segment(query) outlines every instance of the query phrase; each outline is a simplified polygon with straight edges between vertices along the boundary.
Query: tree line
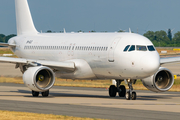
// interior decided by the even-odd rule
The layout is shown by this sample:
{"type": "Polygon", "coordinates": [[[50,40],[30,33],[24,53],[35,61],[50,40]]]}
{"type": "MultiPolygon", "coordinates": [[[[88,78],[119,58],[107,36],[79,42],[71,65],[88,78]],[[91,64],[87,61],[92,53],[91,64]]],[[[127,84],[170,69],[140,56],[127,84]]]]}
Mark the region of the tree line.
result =
{"type": "MultiPolygon", "coordinates": [[[[155,31],[147,31],[147,32],[142,35],[146,37],[154,44],[155,47],[180,47],[180,31],[179,31],[173,35],[172,34],[171,28],[170,30],[169,28],[167,32],[163,30],[157,31],[153,32],[155,31]]],[[[7,43],[9,39],[17,35],[14,34],[12,34],[5,36],[7,35],[1,34],[0,35],[0,42],[7,43]]],[[[51,33],[53,31],[49,30],[48,29],[47,33],[51,33]]],[[[125,32],[121,30],[119,31],[117,32],[125,32]]],[[[94,31],[89,31],[92,32],[97,32],[93,30],[94,31]]],[[[80,31],[77,32],[84,32],[80,30],[80,31]]],[[[62,30],[61,32],[63,32],[62,30]]]]}
{"type": "Polygon", "coordinates": [[[7,43],[9,39],[17,35],[14,34],[12,34],[5,36],[7,35],[1,34],[0,35],[0,42],[7,43]]]}
{"type": "Polygon", "coordinates": [[[159,31],[154,31],[156,32],[152,31],[148,31],[142,35],[144,35],[144,36],[151,40],[154,45],[154,46],[159,47],[180,47],[180,31],[177,32],[177,34],[176,32],[172,38],[172,34],[170,29],[169,28],[167,34],[166,31],[163,30],[159,31]]]}

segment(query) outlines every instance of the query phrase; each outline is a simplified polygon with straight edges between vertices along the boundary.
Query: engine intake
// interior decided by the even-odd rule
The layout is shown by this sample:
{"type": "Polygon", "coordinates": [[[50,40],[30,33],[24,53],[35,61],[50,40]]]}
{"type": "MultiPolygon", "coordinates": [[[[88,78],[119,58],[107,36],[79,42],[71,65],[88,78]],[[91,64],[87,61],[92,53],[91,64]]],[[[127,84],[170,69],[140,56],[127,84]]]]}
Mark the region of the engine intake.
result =
{"type": "Polygon", "coordinates": [[[39,92],[43,92],[48,90],[53,86],[55,81],[55,77],[54,73],[50,68],[43,66],[40,66],[36,67],[31,67],[27,69],[23,75],[23,80],[25,85],[32,90],[39,92]]]}
{"type": "Polygon", "coordinates": [[[171,71],[166,68],[162,67],[160,67],[158,71],[153,75],[149,77],[142,80],[143,85],[148,89],[154,92],[164,92],[170,89],[172,86],[174,82],[174,78],[172,73],[171,72],[171,71]]]}

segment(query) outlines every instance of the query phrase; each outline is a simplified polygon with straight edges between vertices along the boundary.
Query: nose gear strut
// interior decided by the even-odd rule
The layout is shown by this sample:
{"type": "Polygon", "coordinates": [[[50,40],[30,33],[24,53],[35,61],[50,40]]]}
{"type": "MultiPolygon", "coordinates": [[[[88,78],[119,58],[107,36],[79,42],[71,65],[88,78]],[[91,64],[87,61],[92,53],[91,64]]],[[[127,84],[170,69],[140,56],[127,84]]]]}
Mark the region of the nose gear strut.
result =
{"type": "Polygon", "coordinates": [[[136,100],[136,96],[137,96],[135,91],[133,91],[133,87],[132,84],[134,83],[135,85],[136,81],[137,80],[132,80],[128,79],[127,81],[128,83],[129,89],[130,90],[126,92],[126,99],[128,100],[133,99],[131,100],[136,100]]]}

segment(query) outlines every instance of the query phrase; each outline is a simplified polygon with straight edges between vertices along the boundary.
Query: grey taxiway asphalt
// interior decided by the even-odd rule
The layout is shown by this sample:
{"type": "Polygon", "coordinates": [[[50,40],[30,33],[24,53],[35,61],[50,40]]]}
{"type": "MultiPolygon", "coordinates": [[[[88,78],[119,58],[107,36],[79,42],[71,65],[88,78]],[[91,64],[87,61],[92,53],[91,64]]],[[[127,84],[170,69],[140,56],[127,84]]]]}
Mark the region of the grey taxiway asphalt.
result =
{"type": "MultiPolygon", "coordinates": [[[[40,97],[42,96],[36,98],[31,96],[31,92],[25,85],[4,83],[0,83],[0,110],[24,111],[27,112],[40,113],[51,114],[64,115],[82,117],[98,118],[113,119],[140,120],[161,119],[165,120],[176,119],[180,118],[180,92],[173,92],[155,93],[148,91],[142,91],[136,90],[138,96],[136,100],[129,100],[129,101],[119,97],[111,98],[108,95],[108,90],[103,88],[94,88],[62,87],[54,86],[50,91],[50,96],[46,98],[40,97]]],[[[16,70],[14,69],[15,65],[12,64],[0,63],[0,72],[2,76],[22,76],[18,69],[16,70]]],[[[170,69],[175,74],[180,74],[180,63],[176,63],[174,64],[168,64],[163,66],[170,69]]]]}
{"type": "Polygon", "coordinates": [[[4,83],[0,83],[0,110],[5,110],[18,111],[38,113],[52,114],[73,116],[82,117],[98,118],[113,119],[140,120],[144,119],[149,120],[156,119],[160,120],[161,119],[165,120],[176,119],[180,119],[180,96],[179,92],[175,92],[155,93],[148,91],[141,91],[137,90],[138,95],[137,100],[125,100],[125,98],[116,97],[112,98],[108,97],[108,90],[104,88],[90,88],[68,87],[64,87],[54,86],[50,92],[50,96],[46,98],[41,97],[32,97],[31,92],[28,88],[23,85],[15,84],[4,83]]]}

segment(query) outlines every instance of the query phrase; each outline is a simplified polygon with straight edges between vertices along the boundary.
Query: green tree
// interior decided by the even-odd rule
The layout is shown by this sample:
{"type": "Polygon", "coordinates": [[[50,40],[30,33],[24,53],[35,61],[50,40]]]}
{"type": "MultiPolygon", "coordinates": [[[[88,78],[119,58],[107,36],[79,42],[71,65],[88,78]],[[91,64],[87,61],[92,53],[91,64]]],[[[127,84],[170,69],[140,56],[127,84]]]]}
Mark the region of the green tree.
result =
{"type": "Polygon", "coordinates": [[[155,46],[166,47],[167,46],[168,47],[172,45],[172,43],[169,39],[166,32],[162,30],[160,31],[155,31],[157,32],[150,31],[146,31],[148,32],[144,33],[144,36],[151,40],[155,46]]]}
{"type": "Polygon", "coordinates": [[[47,33],[52,33],[52,31],[50,30],[48,30],[47,33]]]}
{"type": "Polygon", "coordinates": [[[175,47],[176,46],[180,46],[180,31],[176,32],[178,33],[175,33],[173,38],[172,41],[175,47]],[[176,44],[176,45],[175,46],[175,44],[176,44]]]}
{"type": "Polygon", "coordinates": [[[5,35],[4,34],[0,34],[0,37],[5,38],[5,35]]]}
{"type": "Polygon", "coordinates": [[[155,40],[168,41],[170,39],[167,37],[167,33],[165,31],[161,30],[162,31],[156,31],[155,34],[155,40]]]}
{"type": "Polygon", "coordinates": [[[168,37],[170,40],[171,42],[172,38],[172,33],[171,29],[168,29],[168,37]]]}
{"type": "Polygon", "coordinates": [[[5,37],[7,37],[3,34],[0,34],[0,42],[5,42],[5,37]]]}
{"type": "Polygon", "coordinates": [[[125,32],[125,30],[120,30],[117,32],[125,32]]]}
{"type": "Polygon", "coordinates": [[[161,30],[162,31],[156,31],[155,34],[155,40],[158,41],[159,45],[159,47],[165,47],[169,46],[168,42],[170,41],[168,37],[167,38],[167,33],[165,31],[161,30]]]}
{"type": "Polygon", "coordinates": [[[152,31],[147,31],[147,32],[143,34],[143,35],[152,41],[153,41],[155,37],[155,33],[152,31]]]}
{"type": "Polygon", "coordinates": [[[84,32],[81,30],[77,31],[80,32],[84,32]]]}
{"type": "Polygon", "coordinates": [[[11,34],[5,37],[5,43],[7,43],[9,39],[16,36],[15,34],[11,34]]]}
{"type": "Polygon", "coordinates": [[[5,42],[3,38],[0,36],[0,42],[4,42],[3,43],[5,42]]]}

